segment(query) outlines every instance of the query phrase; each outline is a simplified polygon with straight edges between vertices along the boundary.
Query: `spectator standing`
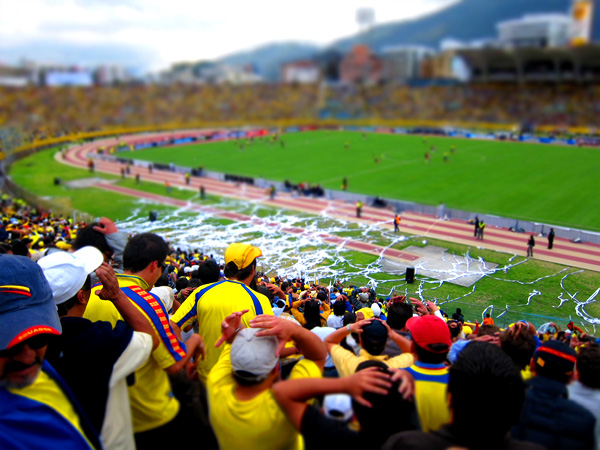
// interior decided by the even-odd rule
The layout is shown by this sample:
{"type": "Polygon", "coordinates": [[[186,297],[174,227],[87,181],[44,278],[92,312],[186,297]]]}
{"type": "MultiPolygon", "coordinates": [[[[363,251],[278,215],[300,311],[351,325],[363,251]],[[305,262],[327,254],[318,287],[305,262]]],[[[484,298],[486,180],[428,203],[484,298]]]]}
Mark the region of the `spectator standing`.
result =
{"type": "Polygon", "coordinates": [[[363,202],[359,200],[356,204],[356,216],[357,218],[361,218],[361,215],[363,206],[363,202]]]}
{"type": "Polygon", "coordinates": [[[369,360],[377,360],[383,362],[392,368],[403,368],[410,367],[414,361],[413,357],[410,353],[410,341],[394,332],[382,321],[371,319],[349,324],[329,335],[324,341],[340,376],[347,376],[353,374],[360,363],[369,360]],[[361,347],[359,357],[339,344],[351,333],[359,334],[361,347]],[[383,354],[388,337],[394,340],[404,352],[398,356],[391,358],[383,354]]]}
{"type": "Polygon", "coordinates": [[[527,243],[527,256],[529,257],[533,257],[533,247],[535,246],[535,242],[534,235],[532,234],[529,239],[527,243]]]}
{"type": "Polygon", "coordinates": [[[548,240],[548,249],[552,249],[553,248],[553,244],[555,237],[555,233],[553,228],[551,228],[549,233],[548,234],[547,238],[548,240]]]}
{"type": "Polygon", "coordinates": [[[224,272],[226,279],[212,284],[201,286],[194,290],[171,318],[172,322],[183,331],[189,331],[196,322],[199,330],[207,344],[206,353],[206,359],[198,361],[198,376],[204,384],[209,372],[217,362],[222,351],[214,345],[221,334],[221,323],[226,317],[235,312],[248,309],[249,313],[244,315],[241,320],[244,326],[249,327],[251,318],[263,314],[273,315],[271,303],[267,297],[251,288],[254,283],[256,272],[257,258],[262,256],[262,250],[249,244],[239,243],[229,245],[225,252],[225,267],[224,272]]]}
{"type": "Polygon", "coordinates": [[[103,261],[103,254],[94,247],[85,247],[73,253],[58,251],[42,258],[37,262],[42,268],[53,292],[53,298],[60,316],[63,333],[49,344],[46,358],[63,377],[75,394],[95,429],[101,431],[102,442],[107,449],[130,449],[135,448],[126,378],[144,364],[158,343],[150,324],[119,288],[113,269],[103,261]],[[82,317],[92,289],[89,274],[95,270],[103,284],[101,298],[114,304],[126,321],[118,323],[114,330],[108,322],[92,322],[82,317]],[[88,374],[82,378],[81,373],[84,367],[88,374]]]}
{"type": "Polygon", "coordinates": [[[483,240],[484,238],[484,233],[486,225],[484,221],[482,219],[479,223],[478,230],[478,238],[479,240],[483,240]]]}
{"type": "Polygon", "coordinates": [[[391,437],[382,448],[386,450],[396,449],[433,450],[440,450],[452,448],[467,448],[473,450],[501,449],[506,450],[543,450],[541,446],[528,442],[517,441],[508,435],[510,427],[518,420],[524,398],[524,386],[518,369],[504,353],[497,346],[484,342],[472,342],[459,354],[457,361],[449,368],[448,393],[451,400],[452,422],[438,430],[429,433],[413,431],[400,433],[391,437]],[[483,391],[490,406],[484,413],[473,409],[473,399],[480,397],[483,391]]]}
{"type": "Polygon", "coordinates": [[[287,320],[277,318],[271,315],[261,315],[253,319],[250,323],[253,328],[244,328],[241,318],[248,310],[228,314],[221,323],[222,335],[216,343],[217,347],[225,343],[217,363],[210,372],[207,380],[210,420],[218,440],[220,448],[224,450],[240,448],[240,439],[243,438],[245,448],[299,449],[303,447],[302,437],[296,430],[276,402],[271,389],[279,377],[279,352],[290,338],[294,341],[305,357],[292,368],[291,378],[321,377],[326,354],[323,344],[317,335],[287,320]]]}
{"type": "Polygon", "coordinates": [[[577,357],[576,366],[576,380],[568,386],[569,395],[569,399],[582,406],[591,412],[596,419],[595,432],[595,446],[596,450],[600,449],[600,347],[595,344],[587,344],[581,348],[577,357]]]}
{"type": "MultiPolygon", "coordinates": [[[[159,345],[145,364],[135,372],[135,383],[129,387],[129,392],[136,445],[138,449],[154,448],[158,445],[167,446],[171,441],[173,433],[181,426],[186,426],[187,418],[180,411],[179,401],[172,394],[168,374],[174,375],[185,369],[191,374],[194,366],[190,359],[199,359],[204,350],[204,345],[200,335],[193,335],[184,345],[177,337],[169,324],[167,311],[159,298],[148,292],[160,277],[166,267],[165,261],[169,250],[168,246],[160,236],[150,233],[143,233],[132,237],[125,248],[123,258],[124,274],[116,274],[120,288],[134,305],[144,313],[159,341],[159,345]]],[[[114,328],[123,317],[112,303],[101,299],[96,293],[101,287],[91,293],[84,317],[93,321],[105,320],[111,323],[114,328]]]]}
{"type": "Polygon", "coordinates": [[[0,254],[0,355],[0,448],[41,448],[102,449],[100,440],[63,379],[45,359],[47,349],[50,338],[61,334],[61,326],[52,297],[52,292],[41,268],[27,257],[0,254]]]}
{"type": "Polygon", "coordinates": [[[555,340],[551,340],[541,345],[533,355],[532,365],[535,376],[529,380],[525,403],[519,421],[512,429],[512,436],[516,438],[534,442],[545,447],[549,450],[572,449],[589,449],[594,447],[594,432],[596,419],[591,412],[568,398],[567,385],[572,378],[576,359],[576,352],[566,344],[555,340]]]}
{"type": "Polygon", "coordinates": [[[401,222],[401,218],[399,214],[396,214],[394,220],[394,232],[397,233],[399,232],[399,227],[401,222]]]}
{"type": "Polygon", "coordinates": [[[452,343],[449,328],[443,320],[433,315],[426,315],[419,317],[414,317],[408,320],[406,325],[411,334],[412,342],[411,351],[415,360],[414,364],[407,370],[415,379],[415,400],[422,430],[426,432],[435,431],[450,421],[450,412],[447,400],[446,390],[448,382],[448,368],[444,364],[452,343]]]}

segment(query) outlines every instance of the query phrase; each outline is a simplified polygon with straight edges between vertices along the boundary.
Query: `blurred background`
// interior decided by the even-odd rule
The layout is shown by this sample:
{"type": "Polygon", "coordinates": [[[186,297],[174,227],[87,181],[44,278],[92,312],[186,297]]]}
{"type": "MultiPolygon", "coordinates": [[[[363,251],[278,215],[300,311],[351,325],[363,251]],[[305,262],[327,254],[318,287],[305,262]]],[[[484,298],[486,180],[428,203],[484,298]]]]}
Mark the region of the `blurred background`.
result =
{"type": "Polygon", "coordinates": [[[41,139],[121,127],[180,127],[212,122],[240,121],[250,123],[289,119],[325,120],[372,119],[383,121],[410,120],[422,125],[468,124],[473,128],[495,128],[520,132],[596,135],[595,118],[600,109],[596,85],[600,77],[599,17],[592,0],[478,0],[320,1],[284,2],[117,0],[25,0],[0,2],[0,126],[16,126],[30,139],[41,139]]]}

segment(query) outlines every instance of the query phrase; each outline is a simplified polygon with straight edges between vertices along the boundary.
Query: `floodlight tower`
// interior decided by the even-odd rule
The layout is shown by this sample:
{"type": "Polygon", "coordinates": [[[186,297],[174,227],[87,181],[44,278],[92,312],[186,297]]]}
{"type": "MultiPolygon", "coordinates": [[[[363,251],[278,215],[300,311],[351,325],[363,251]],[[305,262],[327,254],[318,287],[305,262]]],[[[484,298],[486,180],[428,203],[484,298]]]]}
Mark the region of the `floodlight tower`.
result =
{"type": "Polygon", "coordinates": [[[367,7],[357,9],[356,17],[356,21],[359,26],[359,31],[365,36],[365,40],[364,44],[369,46],[370,42],[370,33],[373,26],[375,22],[375,10],[372,8],[365,8],[367,7]]]}
{"type": "Polygon", "coordinates": [[[571,40],[570,42],[571,46],[577,46],[589,44],[591,40],[592,25],[594,10],[594,0],[572,0],[571,9],[570,14],[573,22],[571,40]]]}

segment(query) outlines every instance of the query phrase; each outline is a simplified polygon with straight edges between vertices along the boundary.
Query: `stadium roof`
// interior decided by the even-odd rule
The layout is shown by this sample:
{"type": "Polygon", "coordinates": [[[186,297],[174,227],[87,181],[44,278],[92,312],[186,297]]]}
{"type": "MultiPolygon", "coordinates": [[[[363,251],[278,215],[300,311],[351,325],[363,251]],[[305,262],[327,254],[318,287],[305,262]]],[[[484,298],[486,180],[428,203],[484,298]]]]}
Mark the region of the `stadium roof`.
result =
{"type": "Polygon", "coordinates": [[[573,48],[544,48],[528,47],[511,49],[491,48],[458,50],[457,55],[461,57],[469,67],[474,81],[553,81],[557,82],[564,81],[582,82],[587,81],[600,81],[600,45],[587,45],[573,48]]]}

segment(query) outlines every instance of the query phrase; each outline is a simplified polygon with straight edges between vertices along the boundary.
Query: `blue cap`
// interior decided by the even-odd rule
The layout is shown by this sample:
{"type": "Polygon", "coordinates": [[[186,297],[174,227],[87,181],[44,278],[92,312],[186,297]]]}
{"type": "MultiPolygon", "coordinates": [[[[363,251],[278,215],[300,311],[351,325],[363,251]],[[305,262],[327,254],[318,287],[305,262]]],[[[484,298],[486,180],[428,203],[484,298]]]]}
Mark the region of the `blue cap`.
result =
{"type": "Polygon", "coordinates": [[[0,349],[7,349],[19,344],[32,337],[42,334],[60,335],[61,331],[61,325],[53,299],[51,289],[40,266],[27,257],[1,254],[0,259],[0,319],[0,349]]]}

